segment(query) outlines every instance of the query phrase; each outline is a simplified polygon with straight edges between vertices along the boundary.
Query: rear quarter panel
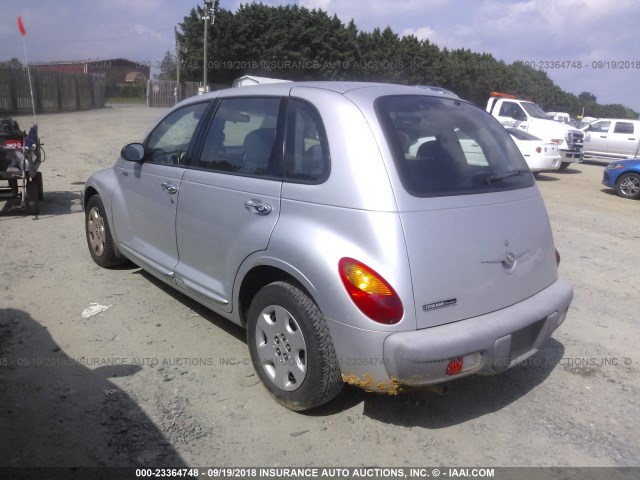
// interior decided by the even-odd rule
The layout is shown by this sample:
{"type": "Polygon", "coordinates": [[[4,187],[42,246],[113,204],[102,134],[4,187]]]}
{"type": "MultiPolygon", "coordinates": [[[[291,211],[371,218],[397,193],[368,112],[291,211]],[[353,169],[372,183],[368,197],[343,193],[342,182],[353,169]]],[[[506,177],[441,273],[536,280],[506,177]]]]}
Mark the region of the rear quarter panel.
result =
{"type": "Polygon", "coordinates": [[[373,212],[293,201],[283,199],[281,207],[281,217],[272,236],[268,254],[285,262],[303,275],[306,288],[310,291],[323,314],[333,320],[364,330],[393,331],[414,330],[416,326],[410,272],[399,215],[392,212],[373,212]],[[400,297],[405,312],[401,321],[395,325],[383,325],[375,322],[361,313],[351,300],[339,276],[338,263],[342,257],[351,257],[363,262],[386,279],[400,297]]]}

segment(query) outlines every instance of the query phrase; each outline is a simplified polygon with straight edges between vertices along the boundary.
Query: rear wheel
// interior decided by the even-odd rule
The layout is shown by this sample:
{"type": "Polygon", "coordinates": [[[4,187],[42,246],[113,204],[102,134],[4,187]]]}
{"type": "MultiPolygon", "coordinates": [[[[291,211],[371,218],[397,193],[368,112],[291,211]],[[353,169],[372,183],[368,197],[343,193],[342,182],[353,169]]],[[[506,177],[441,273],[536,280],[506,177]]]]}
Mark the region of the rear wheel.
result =
{"type": "Polygon", "coordinates": [[[262,288],[253,299],[248,314],[247,335],[249,351],[255,370],[266,387],[279,403],[294,411],[302,411],[317,407],[333,399],[340,391],[343,385],[336,355],[331,337],[322,314],[313,300],[299,286],[286,282],[274,282],[262,288]]]}
{"type": "Polygon", "coordinates": [[[102,267],[107,268],[113,267],[122,264],[125,260],[116,254],[113,240],[107,220],[103,204],[99,196],[95,195],[89,199],[86,209],[85,223],[86,237],[90,253],[94,261],[102,267]]]}
{"type": "Polygon", "coordinates": [[[616,192],[622,197],[632,199],[636,199],[640,198],[640,175],[635,173],[626,173],[621,176],[618,181],[616,185],[616,192]]]}

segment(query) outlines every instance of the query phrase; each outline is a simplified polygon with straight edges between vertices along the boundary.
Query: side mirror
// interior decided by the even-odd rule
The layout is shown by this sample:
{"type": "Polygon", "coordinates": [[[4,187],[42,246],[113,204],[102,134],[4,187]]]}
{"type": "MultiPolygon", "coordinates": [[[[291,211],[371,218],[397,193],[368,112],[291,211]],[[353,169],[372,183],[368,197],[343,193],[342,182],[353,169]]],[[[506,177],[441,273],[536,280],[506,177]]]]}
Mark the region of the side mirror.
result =
{"type": "Polygon", "coordinates": [[[133,162],[140,162],[144,159],[145,153],[145,148],[143,144],[137,143],[132,143],[123,147],[121,151],[121,157],[126,160],[133,162]]]}

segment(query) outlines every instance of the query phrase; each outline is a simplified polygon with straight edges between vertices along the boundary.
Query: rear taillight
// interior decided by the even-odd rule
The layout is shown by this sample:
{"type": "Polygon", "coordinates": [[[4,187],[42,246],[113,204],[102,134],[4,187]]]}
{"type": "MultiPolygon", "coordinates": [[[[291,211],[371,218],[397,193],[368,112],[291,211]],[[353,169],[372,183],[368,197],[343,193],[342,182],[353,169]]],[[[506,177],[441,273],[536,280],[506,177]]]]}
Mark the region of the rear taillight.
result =
{"type": "Polygon", "coordinates": [[[384,324],[394,324],[399,322],[403,315],[403,308],[401,300],[397,294],[385,279],[372,269],[357,260],[344,257],[339,262],[339,275],[348,293],[355,304],[363,313],[376,322],[384,324]]]}
{"type": "Polygon", "coordinates": [[[541,147],[536,147],[536,151],[537,153],[541,153],[542,151],[541,147]]]}
{"type": "Polygon", "coordinates": [[[456,375],[462,372],[464,362],[462,357],[456,357],[458,358],[451,359],[448,364],[446,370],[446,375],[449,376],[456,375]]]}
{"type": "Polygon", "coordinates": [[[479,351],[468,355],[452,358],[450,359],[447,365],[445,372],[447,376],[452,376],[478,369],[482,366],[482,355],[479,351]]]}
{"type": "Polygon", "coordinates": [[[557,249],[555,249],[555,254],[557,266],[559,266],[561,257],[560,256],[560,255],[557,249]]]}

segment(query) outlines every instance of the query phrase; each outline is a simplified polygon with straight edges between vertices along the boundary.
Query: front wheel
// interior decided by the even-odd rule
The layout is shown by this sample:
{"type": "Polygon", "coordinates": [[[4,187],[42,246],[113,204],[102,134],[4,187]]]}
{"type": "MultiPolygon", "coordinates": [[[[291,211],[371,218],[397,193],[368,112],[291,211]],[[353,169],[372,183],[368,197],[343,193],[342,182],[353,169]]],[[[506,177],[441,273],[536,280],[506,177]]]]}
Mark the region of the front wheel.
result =
{"type": "Polygon", "coordinates": [[[292,410],[297,411],[309,410],[332,400],[340,391],[343,385],[338,362],[331,336],[325,322],[324,317],[315,303],[306,292],[296,285],[286,282],[274,282],[262,288],[253,299],[248,313],[247,332],[248,347],[253,365],[262,382],[279,403],[292,410]]]}
{"type": "Polygon", "coordinates": [[[37,172],[34,178],[35,183],[36,181],[37,187],[37,192],[38,200],[42,201],[44,198],[44,192],[43,179],[42,172],[37,172]]]}
{"type": "Polygon", "coordinates": [[[25,204],[26,210],[29,214],[33,215],[37,215],[39,212],[39,202],[38,185],[36,179],[31,179],[27,181],[26,188],[26,193],[25,204]]]}
{"type": "Polygon", "coordinates": [[[616,185],[616,192],[622,197],[630,199],[636,199],[640,198],[640,175],[635,173],[626,173],[621,176],[618,181],[616,185]]]}
{"type": "Polygon", "coordinates": [[[105,268],[110,268],[122,264],[125,260],[116,254],[115,248],[102,201],[98,195],[94,195],[89,200],[86,207],[85,226],[87,243],[89,248],[90,253],[95,263],[105,268]]]}
{"type": "Polygon", "coordinates": [[[573,162],[561,162],[559,169],[560,170],[565,170],[570,166],[571,166],[573,162]]]}

